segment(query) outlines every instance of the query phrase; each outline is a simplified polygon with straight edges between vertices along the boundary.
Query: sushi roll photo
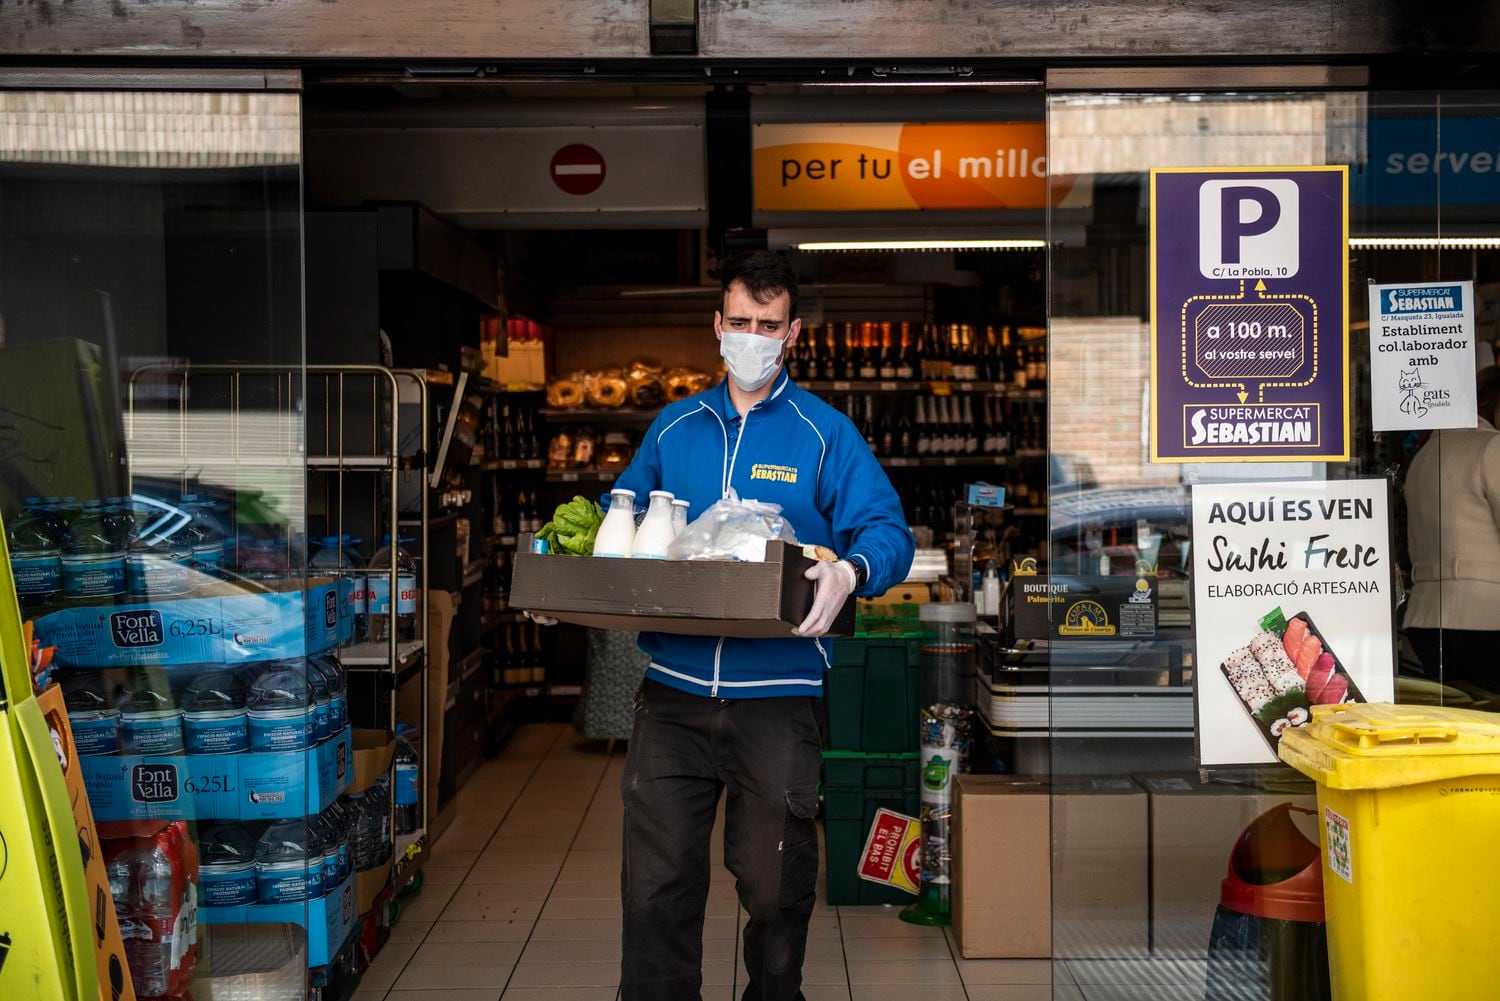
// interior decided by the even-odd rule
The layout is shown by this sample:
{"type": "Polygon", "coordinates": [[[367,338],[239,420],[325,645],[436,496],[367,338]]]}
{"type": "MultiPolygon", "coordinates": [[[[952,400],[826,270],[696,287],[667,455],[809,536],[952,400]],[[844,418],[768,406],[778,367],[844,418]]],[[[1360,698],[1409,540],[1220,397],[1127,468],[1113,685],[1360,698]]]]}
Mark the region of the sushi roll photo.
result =
{"type": "Polygon", "coordinates": [[[1246,646],[1235,650],[1224,661],[1221,668],[1236,693],[1252,714],[1258,713],[1275,697],[1277,693],[1250,647],[1246,646]]]}

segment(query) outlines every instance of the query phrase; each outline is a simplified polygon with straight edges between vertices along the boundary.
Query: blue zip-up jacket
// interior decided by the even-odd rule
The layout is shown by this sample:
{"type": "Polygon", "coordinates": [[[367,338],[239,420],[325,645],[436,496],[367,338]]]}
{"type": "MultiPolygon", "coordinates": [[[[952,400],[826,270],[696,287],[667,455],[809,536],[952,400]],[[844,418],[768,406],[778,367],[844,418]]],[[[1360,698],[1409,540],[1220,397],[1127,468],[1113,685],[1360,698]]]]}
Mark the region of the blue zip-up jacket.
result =
{"type": "MultiPolygon", "coordinates": [[[[858,429],[843,414],[794,384],[783,370],[770,395],[742,418],[730,399],[726,383],[666,407],[647,432],[631,465],[618,477],[616,488],[631,489],[642,503],[651,490],[665,490],[690,503],[689,518],[693,520],[733,489],[741,499],[778,503],[802,543],[826,546],[845,559],[862,563],[868,574],[861,596],[878,595],[907,578],[914,556],[914,543],[897,494],[858,429]]],[[[652,658],[647,677],[687,692],[722,698],[819,696],[831,641],[811,639],[738,639],[642,633],[639,647],[652,658]]]]}

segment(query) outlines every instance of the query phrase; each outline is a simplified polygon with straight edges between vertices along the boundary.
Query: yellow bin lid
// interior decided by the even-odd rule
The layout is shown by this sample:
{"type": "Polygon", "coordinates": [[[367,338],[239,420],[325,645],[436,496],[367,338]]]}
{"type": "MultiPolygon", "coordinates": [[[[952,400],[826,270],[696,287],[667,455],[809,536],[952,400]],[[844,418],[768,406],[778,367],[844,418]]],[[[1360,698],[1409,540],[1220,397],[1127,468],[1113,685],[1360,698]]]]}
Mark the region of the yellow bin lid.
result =
{"type": "Polygon", "coordinates": [[[1309,724],[1286,731],[1279,741],[1279,757],[1287,764],[1325,787],[1343,790],[1386,789],[1477,775],[1500,774],[1500,715],[1471,710],[1383,703],[1353,703],[1335,706],[1314,706],[1309,724]]]}

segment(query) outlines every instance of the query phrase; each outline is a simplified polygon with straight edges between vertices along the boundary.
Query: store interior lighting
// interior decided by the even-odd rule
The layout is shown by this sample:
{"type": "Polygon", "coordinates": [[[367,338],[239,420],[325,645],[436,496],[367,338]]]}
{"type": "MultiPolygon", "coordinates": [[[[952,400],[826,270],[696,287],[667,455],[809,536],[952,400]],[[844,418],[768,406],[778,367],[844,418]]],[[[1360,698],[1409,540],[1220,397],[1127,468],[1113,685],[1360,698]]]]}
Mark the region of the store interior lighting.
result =
{"type": "Polygon", "coordinates": [[[989,250],[1015,250],[1044,249],[1047,244],[1045,240],[1037,239],[934,239],[930,240],[859,240],[837,241],[807,241],[794,244],[796,250],[808,252],[910,251],[989,250]]]}
{"type": "Polygon", "coordinates": [[[1500,249],[1500,237],[1478,237],[1472,236],[1440,237],[1374,236],[1372,237],[1351,237],[1348,242],[1351,249],[1371,248],[1376,249],[1500,249]]]}

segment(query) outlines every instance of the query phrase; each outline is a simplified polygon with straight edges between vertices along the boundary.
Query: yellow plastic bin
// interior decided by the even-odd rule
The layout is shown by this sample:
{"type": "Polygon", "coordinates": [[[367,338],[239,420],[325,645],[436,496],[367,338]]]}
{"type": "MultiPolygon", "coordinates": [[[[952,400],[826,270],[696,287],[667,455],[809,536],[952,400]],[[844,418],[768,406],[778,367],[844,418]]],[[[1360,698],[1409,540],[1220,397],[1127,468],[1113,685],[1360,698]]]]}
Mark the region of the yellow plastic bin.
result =
{"type": "Polygon", "coordinates": [[[1455,1001],[1494,996],[1500,951],[1500,716],[1468,710],[1382,704],[1313,707],[1310,724],[1284,733],[1278,750],[1283,761],[1317,782],[1331,981],[1334,1001],[1455,1001]]]}

